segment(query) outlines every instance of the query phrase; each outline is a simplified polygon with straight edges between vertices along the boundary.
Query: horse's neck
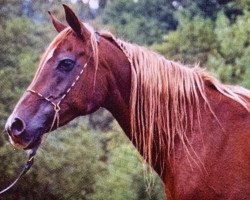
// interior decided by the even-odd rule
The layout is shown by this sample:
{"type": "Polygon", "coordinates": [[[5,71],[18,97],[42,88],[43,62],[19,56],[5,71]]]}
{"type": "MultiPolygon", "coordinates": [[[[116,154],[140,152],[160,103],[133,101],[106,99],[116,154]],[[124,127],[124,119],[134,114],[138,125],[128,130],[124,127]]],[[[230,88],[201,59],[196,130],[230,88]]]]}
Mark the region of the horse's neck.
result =
{"type": "Polygon", "coordinates": [[[130,134],[130,121],[129,106],[131,77],[130,64],[128,60],[122,51],[115,45],[103,38],[102,37],[99,46],[99,56],[100,70],[104,70],[107,75],[108,88],[108,92],[107,97],[103,105],[105,108],[111,112],[129,138],[131,139],[130,134]]]}
{"type": "MultiPolygon", "coordinates": [[[[197,154],[198,158],[192,153],[193,157],[197,163],[204,164],[204,169],[201,165],[198,167],[193,160],[188,159],[183,150],[183,146],[176,137],[174,153],[175,157],[169,159],[175,161],[174,163],[170,162],[170,166],[168,159],[165,159],[165,166],[164,171],[161,176],[168,194],[169,199],[184,199],[190,194],[198,193],[202,199],[215,199],[217,192],[221,190],[221,184],[215,184],[212,180],[220,179],[220,182],[230,185],[231,181],[223,170],[232,174],[235,173],[235,168],[239,168],[237,157],[237,153],[233,154],[234,150],[245,152],[244,143],[246,140],[246,134],[248,134],[250,129],[250,120],[249,113],[237,102],[227,97],[219,92],[215,88],[205,84],[205,93],[212,110],[205,106],[204,99],[200,96],[200,110],[201,116],[200,123],[194,118],[193,132],[186,134],[192,147],[197,154]],[[224,151],[225,148],[229,148],[229,151],[224,151]],[[208,197],[204,196],[203,189],[208,197]],[[226,163],[230,160],[230,164],[226,163]],[[213,169],[216,165],[216,170],[213,169]],[[214,114],[210,111],[214,111],[214,114]]],[[[131,140],[130,125],[130,112],[129,108],[131,76],[130,65],[126,57],[120,49],[114,44],[102,38],[99,47],[100,70],[104,70],[107,75],[108,89],[108,94],[103,106],[111,112],[131,140]]],[[[159,172],[156,164],[155,169],[159,172]]]]}
{"type": "MultiPolygon", "coordinates": [[[[134,137],[131,133],[130,114],[130,101],[131,79],[131,68],[130,63],[124,53],[114,44],[102,38],[99,47],[99,64],[100,70],[104,70],[106,75],[107,73],[109,88],[107,97],[103,105],[103,107],[110,111],[121,127],[124,131],[127,136],[132,142],[136,147],[135,139],[131,139],[134,137]]],[[[153,167],[160,176],[161,174],[161,164],[153,166],[153,167]]],[[[138,149],[139,153],[143,156],[142,149],[138,149]]]]}

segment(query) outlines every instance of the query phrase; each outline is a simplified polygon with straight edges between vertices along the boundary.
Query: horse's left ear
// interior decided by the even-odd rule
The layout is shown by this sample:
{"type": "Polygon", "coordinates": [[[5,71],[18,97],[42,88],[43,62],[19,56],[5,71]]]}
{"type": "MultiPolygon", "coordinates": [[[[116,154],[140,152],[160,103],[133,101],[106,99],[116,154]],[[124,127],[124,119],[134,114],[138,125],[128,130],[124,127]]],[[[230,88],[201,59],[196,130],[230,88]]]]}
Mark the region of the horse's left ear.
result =
{"type": "Polygon", "coordinates": [[[48,12],[51,18],[53,24],[56,30],[59,32],[63,31],[66,27],[66,25],[65,25],[58,20],[49,10],[48,12]]]}
{"type": "Polygon", "coordinates": [[[65,10],[66,20],[69,25],[73,30],[79,37],[84,38],[88,37],[90,34],[90,33],[87,29],[81,22],[72,10],[67,5],[63,4],[64,10],[65,10]]]}

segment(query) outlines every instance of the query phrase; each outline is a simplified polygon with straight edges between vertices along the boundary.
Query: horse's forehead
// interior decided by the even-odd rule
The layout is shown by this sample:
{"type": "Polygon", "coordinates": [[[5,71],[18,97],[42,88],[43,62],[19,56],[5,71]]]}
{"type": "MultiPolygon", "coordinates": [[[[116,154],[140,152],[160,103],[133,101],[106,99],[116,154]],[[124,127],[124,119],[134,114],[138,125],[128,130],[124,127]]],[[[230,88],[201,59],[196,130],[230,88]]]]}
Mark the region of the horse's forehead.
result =
{"type": "MultiPolygon", "coordinates": [[[[41,60],[40,64],[41,68],[48,60],[54,56],[55,51],[58,52],[60,52],[64,50],[71,51],[72,51],[78,47],[79,43],[79,38],[75,36],[73,31],[68,27],[57,35],[51,43],[44,54],[41,60]]],[[[91,33],[95,30],[90,26],[88,24],[84,24],[91,33]]]]}
{"type": "Polygon", "coordinates": [[[53,57],[55,49],[56,49],[56,47],[52,47],[54,48],[49,49],[47,53],[47,55],[44,59],[44,63],[46,63],[49,59],[53,57]]]}
{"type": "Polygon", "coordinates": [[[60,50],[66,46],[67,47],[71,46],[72,48],[72,44],[76,42],[75,40],[74,42],[74,37],[70,37],[72,36],[69,34],[65,34],[65,33],[63,34],[59,34],[51,43],[44,54],[44,56],[42,60],[43,63],[45,63],[52,57],[53,57],[55,50],[60,50]]]}

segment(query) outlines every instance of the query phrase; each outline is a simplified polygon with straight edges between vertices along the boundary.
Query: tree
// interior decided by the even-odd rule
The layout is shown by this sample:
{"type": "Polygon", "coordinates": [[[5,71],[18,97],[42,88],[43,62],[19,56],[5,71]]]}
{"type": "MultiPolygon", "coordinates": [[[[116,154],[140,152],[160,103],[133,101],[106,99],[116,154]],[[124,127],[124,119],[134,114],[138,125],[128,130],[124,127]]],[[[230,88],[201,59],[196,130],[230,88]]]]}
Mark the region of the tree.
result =
{"type": "Polygon", "coordinates": [[[216,19],[218,13],[223,11],[227,16],[228,18],[233,20],[234,19],[239,15],[243,13],[242,11],[244,8],[245,3],[244,0],[238,0],[237,2],[232,0],[198,0],[194,1],[190,0],[177,0],[176,2],[175,0],[175,5],[180,8],[180,11],[191,19],[194,17],[198,16],[204,18],[208,18],[214,20],[216,19]]]}
{"type": "Polygon", "coordinates": [[[2,123],[2,120],[6,120],[7,115],[12,110],[15,103],[29,83],[32,78],[34,72],[37,67],[40,55],[44,50],[45,42],[48,38],[43,31],[47,29],[44,26],[43,30],[39,27],[33,24],[28,18],[19,18],[15,18],[11,20],[6,20],[4,24],[3,22],[0,26],[1,31],[0,36],[0,41],[4,41],[4,45],[1,46],[1,50],[0,57],[1,61],[0,72],[0,87],[5,90],[1,92],[0,101],[0,117],[2,123]]]}
{"type": "Polygon", "coordinates": [[[218,17],[214,31],[216,35],[216,43],[218,44],[217,48],[213,51],[209,57],[207,64],[208,67],[215,69],[220,79],[225,82],[232,83],[238,83],[243,82],[244,85],[249,87],[250,85],[249,79],[250,61],[249,57],[250,45],[250,12],[245,10],[244,15],[237,17],[235,23],[231,24],[229,20],[221,13],[218,17]]]}
{"type": "Polygon", "coordinates": [[[162,189],[162,183],[159,177],[152,171],[149,172],[145,171],[146,167],[142,168],[143,164],[142,158],[137,151],[132,145],[127,145],[131,142],[125,136],[120,134],[120,128],[117,128],[117,123],[112,131],[107,132],[105,135],[102,135],[103,138],[108,139],[108,142],[106,148],[106,153],[105,168],[105,172],[101,178],[97,179],[96,191],[91,198],[91,200],[99,199],[120,200],[134,200],[138,199],[153,200],[158,200],[165,199],[165,195],[162,189]],[[147,192],[148,186],[146,179],[150,178],[151,188],[150,187],[151,192],[147,192]]]}
{"type": "Polygon", "coordinates": [[[217,44],[215,40],[214,41],[215,36],[214,31],[214,25],[212,21],[208,19],[204,19],[197,17],[192,20],[186,18],[182,18],[178,27],[176,31],[170,32],[164,36],[164,43],[154,45],[152,48],[164,55],[166,58],[175,60],[176,61],[180,61],[187,64],[194,63],[200,63],[202,66],[207,60],[209,55],[213,49],[217,48],[217,44]]]}
{"type": "Polygon", "coordinates": [[[248,54],[250,50],[250,39],[249,35],[250,31],[249,27],[250,19],[249,11],[244,11],[244,14],[237,17],[233,23],[227,17],[223,12],[219,13],[217,19],[214,21],[207,19],[203,19],[199,17],[195,17],[192,21],[184,17],[176,31],[171,32],[164,37],[165,41],[161,44],[155,45],[152,48],[165,55],[168,59],[172,59],[177,61],[181,61],[188,64],[199,63],[203,67],[207,67],[216,74],[223,82],[232,83],[242,83],[246,86],[250,86],[249,77],[249,70],[250,62],[248,54]]]}
{"type": "Polygon", "coordinates": [[[175,29],[177,25],[177,21],[174,17],[173,13],[175,10],[171,3],[173,1],[157,0],[158,1],[142,0],[137,1],[129,0],[121,0],[117,1],[109,1],[103,11],[100,17],[101,22],[107,25],[110,24],[122,38],[128,39],[133,42],[141,44],[151,44],[162,40],[162,34],[167,31],[175,29]]]}

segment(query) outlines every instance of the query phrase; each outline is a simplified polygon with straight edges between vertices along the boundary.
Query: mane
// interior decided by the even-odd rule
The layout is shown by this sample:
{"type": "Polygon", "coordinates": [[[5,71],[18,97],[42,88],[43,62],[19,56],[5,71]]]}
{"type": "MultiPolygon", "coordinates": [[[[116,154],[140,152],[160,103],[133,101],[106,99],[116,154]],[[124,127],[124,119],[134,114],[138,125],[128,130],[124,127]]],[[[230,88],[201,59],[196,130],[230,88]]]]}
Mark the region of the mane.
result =
{"type": "MultiPolygon", "coordinates": [[[[112,39],[117,44],[127,57],[131,65],[131,85],[130,108],[130,115],[132,136],[137,148],[142,151],[145,159],[152,165],[154,165],[152,155],[153,150],[161,159],[170,158],[170,154],[174,152],[176,138],[179,138],[188,157],[195,161],[199,158],[192,147],[187,135],[188,130],[193,132],[195,116],[198,120],[200,126],[201,116],[200,104],[204,102],[218,122],[220,122],[211,108],[205,92],[205,81],[212,85],[222,94],[237,102],[249,111],[250,109],[244,97],[250,97],[250,92],[246,93],[246,89],[239,88],[224,85],[207,73],[197,65],[192,68],[187,67],[179,63],[168,60],[162,56],[143,47],[123,41],[114,37],[111,33],[101,33],[104,37],[112,39]],[[166,150],[167,147],[167,155],[165,154],[166,150]]],[[[164,162],[160,168],[164,169],[164,162]]]]}

